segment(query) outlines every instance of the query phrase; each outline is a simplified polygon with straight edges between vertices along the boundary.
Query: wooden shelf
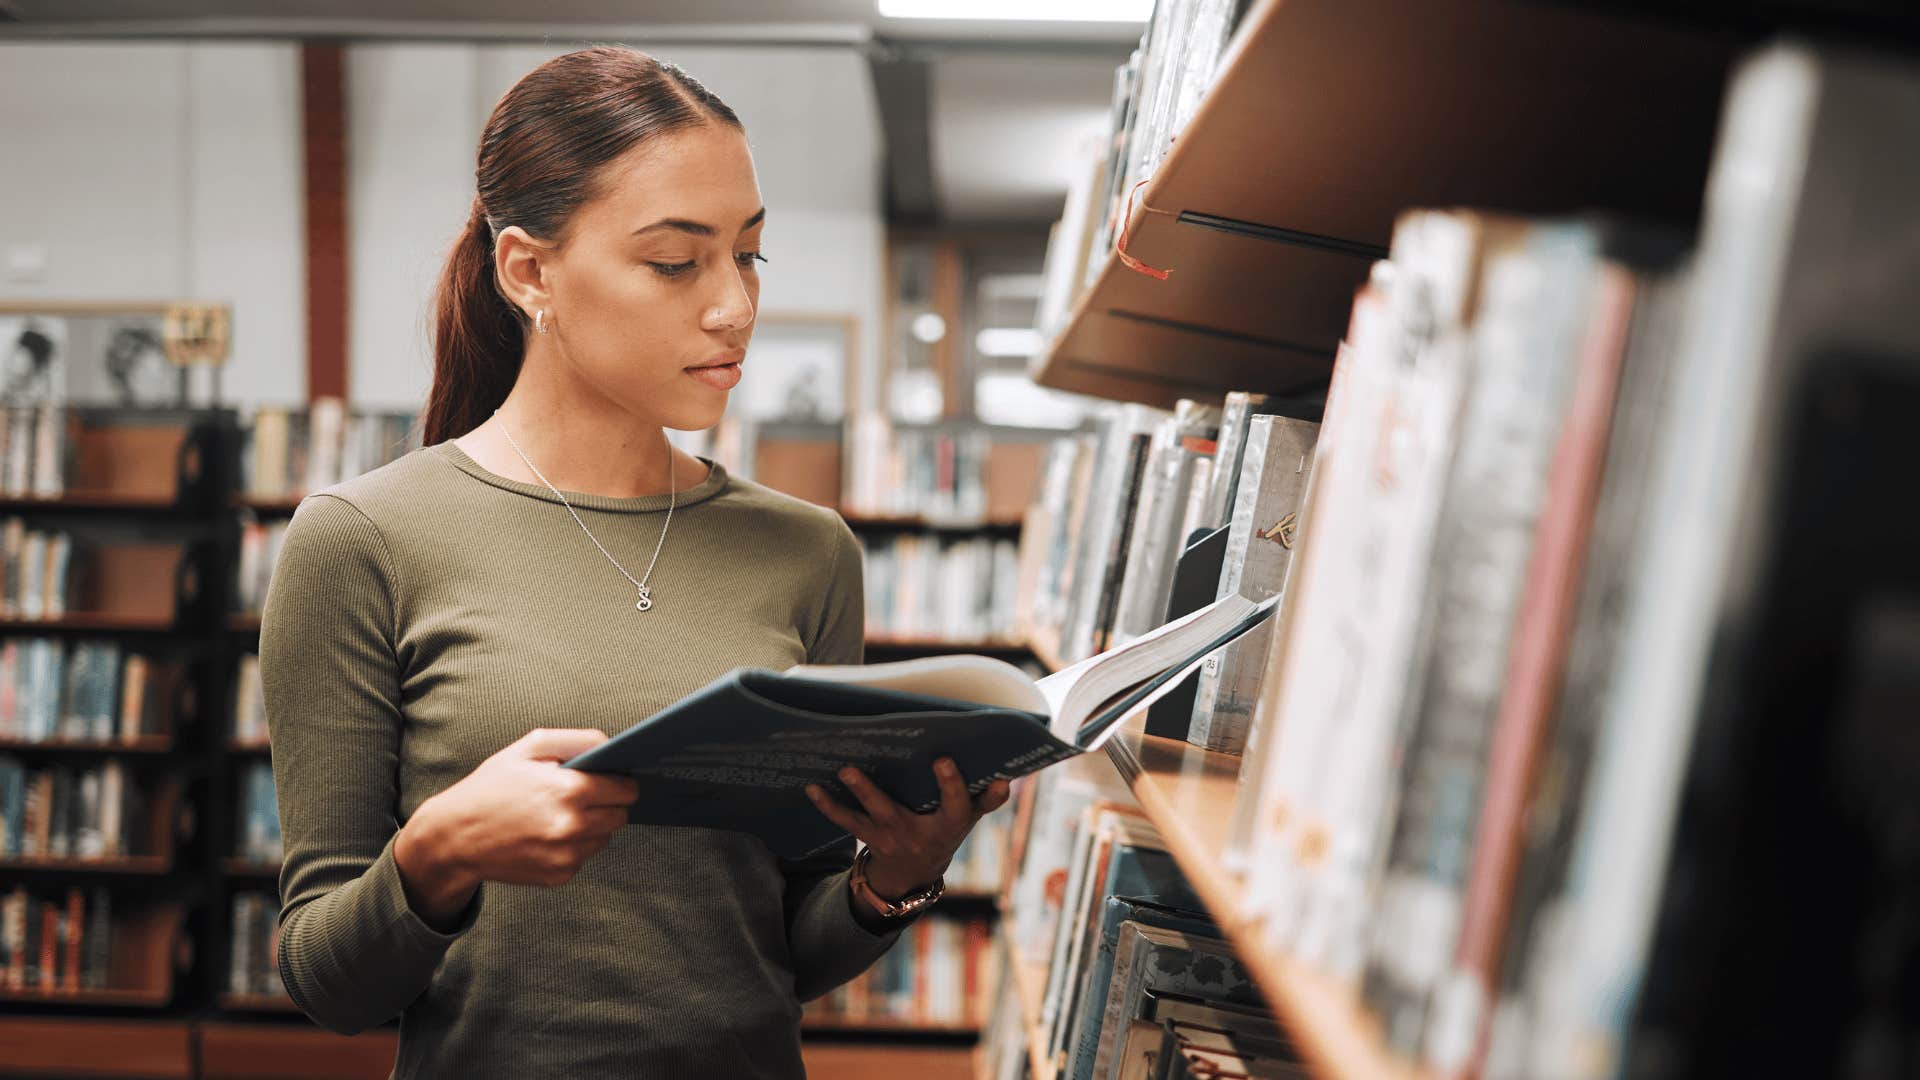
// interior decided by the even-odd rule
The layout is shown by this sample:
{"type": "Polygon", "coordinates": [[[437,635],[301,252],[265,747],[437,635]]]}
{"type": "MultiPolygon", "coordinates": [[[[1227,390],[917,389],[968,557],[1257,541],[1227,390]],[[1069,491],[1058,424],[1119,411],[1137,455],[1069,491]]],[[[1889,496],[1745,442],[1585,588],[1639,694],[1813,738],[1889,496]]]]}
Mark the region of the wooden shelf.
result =
{"type": "Polygon", "coordinates": [[[199,1022],[195,1025],[200,1061],[198,1076],[204,1080],[383,1080],[392,1073],[398,1048],[398,1028],[388,1025],[345,1037],[307,1023],[294,1024],[263,1018],[252,1023],[241,1020],[199,1022]]]}
{"type": "Polygon", "coordinates": [[[883,1033],[892,1035],[955,1038],[977,1038],[980,1030],[976,1025],[964,1023],[940,1023],[888,1016],[848,1017],[829,1015],[809,1015],[802,1018],[802,1031],[808,1033],[827,1034],[883,1033]]]}
{"type": "Polygon", "coordinates": [[[954,653],[977,653],[991,655],[1031,655],[1031,650],[1024,642],[1004,639],[969,640],[953,640],[937,638],[887,635],[874,635],[866,638],[866,648],[871,651],[905,651],[935,654],[954,653]]]}
{"type": "Polygon", "coordinates": [[[89,989],[84,988],[75,990],[0,989],[0,1003],[157,1008],[167,1005],[171,996],[171,989],[119,989],[107,988],[89,989]]]}
{"type": "Polygon", "coordinates": [[[233,631],[243,633],[259,633],[261,626],[262,616],[257,613],[230,613],[227,618],[228,628],[233,631]]]}
{"type": "Polygon", "coordinates": [[[274,994],[224,992],[218,995],[217,1002],[221,1009],[236,1011],[282,1013],[305,1015],[286,993],[274,994]]]}
{"type": "Polygon", "coordinates": [[[163,855],[136,855],[101,858],[53,857],[49,856],[17,856],[0,858],[0,872],[46,872],[157,876],[164,876],[173,870],[171,859],[163,855]]]}
{"type": "Polygon", "coordinates": [[[229,740],[227,744],[228,752],[236,754],[271,754],[271,743],[266,740],[229,740]]]}
{"type": "Polygon", "coordinates": [[[1206,906],[1253,975],[1271,1006],[1318,1075],[1363,1080],[1418,1080],[1426,1075],[1388,1052],[1378,1023],[1360,1007],[1356,989],[1273,952],[1263,944],[1258,923],[1241,907],[1242,881],[1221,864],[1222,823],[1232,819],[1240,761],[1236,756],[1210,752],[1181,741],[1144,735],[1139,728],[1143,718],[1135,715],[1105,745],[1109,757],[1131,789],[1206,906]]]}
{"type": "Polygon", "coordinates": [[[192,1028],[186,1020],[75,1019],[46,1016],[13,1016],[0,1018],[0,1076],[70,1076],[168,1078],[185,1079],[193,1076],[192,1028]]]}
{"type": "Polygon", "coordinates": [[[1057,635],[1053,633],[1030,627],[1025,634],[1028,649],[1050,673],[1060,671],[1067,665],[1061,657],[1057,635]]]}
{"type": "Polygon", "coordinates": [[[176,496],[75,490],[55,496],[0,495],[0,513],[64,512],[69,511],[163,512],[190,512],[196,507],[182,503],[176,496]]]}
{"type": "Polygon", "coordinates": [[[157,755],[171,752],[174,747],[172,737],[165,735],[143,735],[127,740],[98,741],[57,739],[36,741],[13,739],[0,739],[0,753],[142,754],[157,755]]]}
{"type": "Polygon", "coordinates": [[[278,862],[262,862],[241,857],[229,857],[223,859],[221,863],[223,872],[229,877],[277,880],[280,874],[282,864],[278,862]]]}
{"type": "Polygon", "coordinates": [[[927,518],[920,516],[895,516],[860,514],[842,511],[841,516],[853,530],[892,531],[924,531],[948,533],[975,533],[982,532],[1017,533],[1022,527],[1024,518],[989,518],[973,520],[927,518]]]}
{"type": "Polygon", "coordinates": [[[181,629],[173,615],[137,614],[119,614],[108,612],[72,612],[56,618],[13,616],[0,616],[0,633],[10,634],[58,631],[77,631],[103,633],[126,632],[133,633],[166,632],[181,629]]]}
{"type": "Polygon", "coordinates": [[[1249,11],[1199,109],[1138,197],[1125,242],[1129,255],[1170,275],[1163,281],[1128,268],[1111,252],[1061,332],[1031,368],[1036,381],[1047,387],[1170,408],[1179,397],[1216,398],[1230,389],[1309,394],[1323,388],[1357,287],[1387,247],[1396,215],[1412,207],[1468,206],[1540,214],[1609,210],[1666,221],[1696,220],[1733,46],[1703,33],[1559,5],[1447,0],[1410,5],[1388,0],[1262,0],[1249,11]]]}

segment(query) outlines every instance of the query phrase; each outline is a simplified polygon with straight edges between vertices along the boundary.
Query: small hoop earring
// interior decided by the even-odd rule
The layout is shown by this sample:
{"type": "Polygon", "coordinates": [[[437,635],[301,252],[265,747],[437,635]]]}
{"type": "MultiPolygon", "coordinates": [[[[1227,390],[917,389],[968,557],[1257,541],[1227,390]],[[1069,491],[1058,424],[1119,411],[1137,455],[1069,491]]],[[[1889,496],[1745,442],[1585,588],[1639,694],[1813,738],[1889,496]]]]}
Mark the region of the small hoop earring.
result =
{"type": "Polygon", "coordinates": [[[544,323],[544,309],[539,309],[536,313],[535,328],[537,332],[544,335],[548,333],[548,330],[544,323]]]}

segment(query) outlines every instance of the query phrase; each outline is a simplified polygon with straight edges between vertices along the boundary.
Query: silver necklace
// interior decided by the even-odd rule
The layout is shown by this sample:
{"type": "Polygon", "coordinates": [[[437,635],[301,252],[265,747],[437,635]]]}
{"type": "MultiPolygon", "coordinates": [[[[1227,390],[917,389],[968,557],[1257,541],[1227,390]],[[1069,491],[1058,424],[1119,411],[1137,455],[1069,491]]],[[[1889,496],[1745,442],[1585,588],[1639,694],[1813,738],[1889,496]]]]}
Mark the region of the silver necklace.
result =
{"type": "MultiPolygon", "coordinates": [[[[668,441],[670,480],[670,502],[660,538],[646,572],[641,579],[636,580],[607,550],[594,536],[566,498],[533,464],[508,431],[502,421],[500,429],[525,464],[560,500],[578,525],[601,553],[639,591],[635,608],[643,612],[651,609],[653,604],[648,583],[668,531],[676,499],[672,443],[668,441]]],[[[497,420],[498,409],[493,414],[497,420]]]]}

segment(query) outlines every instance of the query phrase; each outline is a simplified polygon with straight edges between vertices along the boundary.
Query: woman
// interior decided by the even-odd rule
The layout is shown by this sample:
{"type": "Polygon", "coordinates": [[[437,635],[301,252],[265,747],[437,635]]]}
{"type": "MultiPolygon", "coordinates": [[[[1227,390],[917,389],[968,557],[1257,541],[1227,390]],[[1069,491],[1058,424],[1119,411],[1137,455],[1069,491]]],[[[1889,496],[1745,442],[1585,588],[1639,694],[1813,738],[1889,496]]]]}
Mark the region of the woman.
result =
{"type": "Polygon", "coordinates": [[[905,919],[898,909],[933,896],[951,854],[979,816],[1005,802],[1004,782],[971,799],[948,768],[938,813],[912,815],[856,774],[842,776],[862,804],[857,812],[810,788],[814,806],[870,848],[854,866],[852,841],[824,856],[782,863],[749,834],[623,824],[634,781],[567,770],[558,764],[736,667],[860,663],[864,622],[861,549],[837,514],[728,476],[722,465],[672,449],[662,429],[705,429],[720,419],[754,325],[763,212],[747,141],[735,114],[685,73],[630,49],[600,47],[559,57],[526,76],[497,103],[478,148],[477,197],[439,288],[434,377],[421,451],[303,501],[285,536],[262,626],[261,661],[286,849],[278,962],[293,999],[320,1024],[347,1033],[402,1016],[396,1077],[800,1077],[799,1004],[859,974],[889,947],[905,919]]]}

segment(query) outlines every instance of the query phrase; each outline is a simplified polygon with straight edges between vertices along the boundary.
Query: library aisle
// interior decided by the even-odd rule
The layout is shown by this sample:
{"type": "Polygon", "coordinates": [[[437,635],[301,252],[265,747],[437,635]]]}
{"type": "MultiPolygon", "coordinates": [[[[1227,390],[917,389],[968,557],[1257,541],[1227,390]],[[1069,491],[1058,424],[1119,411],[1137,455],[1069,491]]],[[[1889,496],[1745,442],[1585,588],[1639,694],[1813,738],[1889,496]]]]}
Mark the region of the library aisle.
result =
{"type": "Polygon", "coordinates": [[[1617,0],[745,0],[724,5],[584,0],[540,11],[484,0],[254,5],[202,0],[0,0],[0,313],[0,1077],[350,1080],[475,1075],[709,1075],[940,1080],[1675,1080],[1706,1075],[1919,1076],[1919,803],[1920,517],[1910,490],[1920,349],[1920,14],[1899,0],[1670,5],[1617,0]],[[476,753],[461,687],[510,701],[521,670],[552,707],[476,753]],[[586,727],[597,756],[515,750],[533,728],[586,727]],[[942,806],[933,764],[949,756],[974,799],[1008,797],[988,811],[942,806]],[[583,632],[608,594],[626,619],[597,642],[583,632]],[[545,636],[494,640],[505,616],[545,636]],[[555,570],[580,554],[605,580],[555,570]]]}

